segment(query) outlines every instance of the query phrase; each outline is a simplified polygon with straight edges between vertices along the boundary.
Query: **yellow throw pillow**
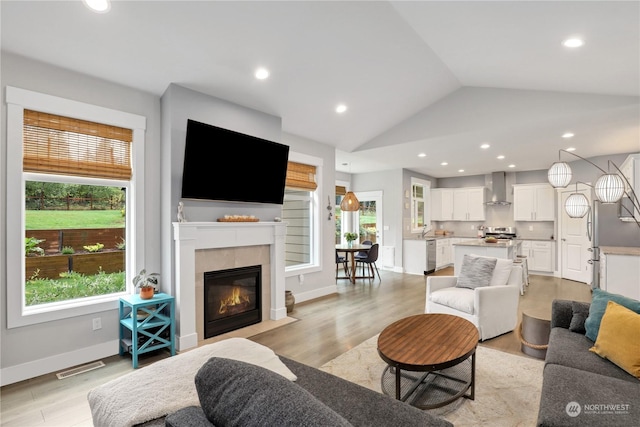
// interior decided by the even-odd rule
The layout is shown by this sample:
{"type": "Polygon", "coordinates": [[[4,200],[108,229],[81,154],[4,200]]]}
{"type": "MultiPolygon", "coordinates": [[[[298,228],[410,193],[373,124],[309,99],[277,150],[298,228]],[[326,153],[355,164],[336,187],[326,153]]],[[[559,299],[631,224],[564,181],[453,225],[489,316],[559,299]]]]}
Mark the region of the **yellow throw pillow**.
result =
{"type": "Polygon", "coordinates": [[[629,309],[612,301],[608,301],[595,344],[589,349],[600,356],[609,360],[635,377],[640,379],[640,315],[629,309]]]}

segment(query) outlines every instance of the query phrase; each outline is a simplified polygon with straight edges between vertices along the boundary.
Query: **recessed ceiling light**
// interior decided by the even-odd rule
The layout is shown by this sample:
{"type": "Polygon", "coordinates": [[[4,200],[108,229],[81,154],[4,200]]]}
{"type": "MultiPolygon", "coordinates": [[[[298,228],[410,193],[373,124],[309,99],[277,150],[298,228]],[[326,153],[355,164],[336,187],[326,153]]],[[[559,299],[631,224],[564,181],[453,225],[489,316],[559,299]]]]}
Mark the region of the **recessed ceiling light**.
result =
{"type": "Polygon", "coordinates": [[[459,169],[458,172],[462,173],[463,171],[464,173],[464,169],[459,169]]]}
{"type": "Polygon", "coordinates": [[[418,157],[426,157],[426,153],[420,153],[419,152],[418,157]]]}
{"type": "Polygon", "coordinates": [[[259,68],[255,71],[255,75],[254,73],[256,79],[263,80],[268,78],[270,73],[269,72],[266,68],[259,68]]]}
{"type": "Polygon", "coordinates": [[[339,104],[339,105],[335,107],[337,108],[334,110],[338,113],[343,113],[347,110],[347,106],[343,104],[339,104]]]}
{"type": "Polygon", "coordinates": [[[496,156],[498,157],[496,158],[501,160],[505,158],[505,156],[504,155],[503,155],[496,156]]]}
{"type": "Polygon", "coordinates": [[[569,147],[565,150],[571,152],[576,150],[576,148],[574,147],[569,147]]]}
{"type": "Polygon", "coordinates": [[[575,48],[583,46],[584,42],[584,41],[578,38],[570,38],[565,40],[561,43],[566,47],[573,48],[575,48]]]}
{"type": "Polygon", "coordinates": [[[486,143],[483,144],[479,147],[483,149],[488,149],[490,146],[490,144],[486,143]]]}
{"type": "Polygon", "coordinates": [[[567,132],[562,135],[562,138],[567,138],[565,139],[571,138],[575,135],[574,134],[570,132],[567,132]]]}
{"type": "Polygon", "coordinates": [[[98,13],[105,13],[109,11],[111,6],[110,1],[108,0],[82,0],[86,7],[87,7],[91,10],[98,13]]]}
{"type": "Polygon", "coordinates": [[[511,164],[507,166],[510,168],[514,168],[517,166],[515,164],[511,164]]]}
{"type": "Polygon", "coordinates": [[[448,162],[442,162],[441,165],[444,166],[448,165],[448,162]]]}

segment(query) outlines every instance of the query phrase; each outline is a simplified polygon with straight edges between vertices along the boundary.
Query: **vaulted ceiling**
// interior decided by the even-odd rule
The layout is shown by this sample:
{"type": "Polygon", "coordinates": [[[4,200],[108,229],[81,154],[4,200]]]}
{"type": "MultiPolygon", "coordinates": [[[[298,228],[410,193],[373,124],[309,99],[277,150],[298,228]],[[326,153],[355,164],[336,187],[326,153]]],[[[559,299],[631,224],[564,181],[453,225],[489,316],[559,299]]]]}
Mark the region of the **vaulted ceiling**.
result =
{"type": "Polygon", "coordinates": [[[336,147],[336,170],[355,173],[404,168],[437,177],[481,174],[499,170],[516,171],[546,169],[558,156],[558,149],[571,146],[583,157],[640,151],[640,3],[636,1],[418,1],[410,2],[362,1],[260,1],[256,2],[190,1],[114,1],[108,14],[95,14],[78,1],[0,1],[1,49],[159,95],[173,83],[281,117],[284,131],[336,147]],[[560,43],[570,37],[582,37],[585,46],[568,49],[560,43]],[[252,74],[258,66],[270,70],[269,79],[256,80],[252,74]],[[343,102],[348,111],[338,115],[334,107],[343,102]],[[568,132],[575,134],[570,140],[561,136],[568,132]]]}

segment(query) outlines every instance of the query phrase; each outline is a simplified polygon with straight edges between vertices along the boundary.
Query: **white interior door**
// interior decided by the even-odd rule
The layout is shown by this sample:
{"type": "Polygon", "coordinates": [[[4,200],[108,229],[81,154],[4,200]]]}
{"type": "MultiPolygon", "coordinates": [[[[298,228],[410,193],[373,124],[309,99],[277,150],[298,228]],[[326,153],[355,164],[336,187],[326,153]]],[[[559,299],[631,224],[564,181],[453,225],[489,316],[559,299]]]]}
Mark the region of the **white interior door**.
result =
{"type": "MultiPolygon", "coordinates": [[[[589,249],[591,245],[588,235],[588,231],[587,216],[580,218],[570,218],[567,214],[564,208],[565,202],[569,195],[576,192],[575,186],[573,189],[566,189],[561,192],[561,203],[559,207],[560,215],[559,233],[561,237],[561,274],[562,278],[585,283],[590,283],[592,279],[591,266],[588,262],[591,258],[591,253],[589,249]]],[[[592,201],[591,190],[589,187],[579,185],[577,192],[585,195],[589,201],[590,206],[592,201]]]]}

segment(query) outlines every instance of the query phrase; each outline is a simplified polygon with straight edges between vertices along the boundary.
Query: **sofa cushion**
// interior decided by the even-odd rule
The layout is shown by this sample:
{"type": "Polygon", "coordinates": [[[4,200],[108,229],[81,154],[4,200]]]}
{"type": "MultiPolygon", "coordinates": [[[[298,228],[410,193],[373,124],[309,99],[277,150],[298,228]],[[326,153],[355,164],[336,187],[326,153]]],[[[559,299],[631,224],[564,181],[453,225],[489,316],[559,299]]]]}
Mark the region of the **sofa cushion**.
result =
{"type": "Polygon", "coordinates": [[[432,302],[452,308],[470,314],[474,314],[474,301],[475,297],[473,289],[458,287],[449,287],[451,288],[446,288],[435,291],[430,294],[430,298],[432,302]]]}
{"type": "Polygon", "coordinates": [[[298,376],[296,383],[350,422],[357,426],[396,427],[425,427],[429,426],[452,427],[451,423],[422,410],[383,394],[366,388],[310,366],[280,356],[281,360],[298,376]]]}
{"type": "Polygon", "coordinates": [[[558,427],[617,426],[635,426],[640,418],[640,381],[628,382],[595,373],[582,371],[571,367],[552,364],[546,364],[544,370],[543,381],[537,425],[541,427],[554,426],[558,427]]]}
{"type": "Polygon", "coordinates": [[[228,426],[352,426],[349,422],[301,387],[278,374],[258,366],[235,360],[213,357],[200,368],[194,379],[201,406],[208,420],[215,425],[228,426]]]}
{"type": "Polygon", "coordinates": [[[588,351],[595,344],[584,335],[571,332],[567,329],[563,328],[555,327],[550,332],[549,344],[545,359],[545,364],[556,364],[571,367],[585,371],[594,372],[611,377],[637,383],[638,380],[625,371],[609,361],[603,359],[595,353],[588,351]]]}
{"type": "Polygon", "coordinates": [[[640,315],[612,301],[608,301],[606,310],[602,319],[597,339],[594,345],[590,350],[598,355],[611,361],[621,368],[637,378],[640,378],[640,315]]]}
{"type": "Polygon", "coordinates": [[[473,289],[477,287],[489,286],[493,275],[497,260],[496,258],[482,257],[473,255],[465,254],[463,260],[460,272],[457,280],[456,287],[468,288],[473,289]]]}
{"type": "Polygon", "coordinates": [[[589,314],[589,305],[587,304],[575,301],[572,301],[571,304],[572,316],[569,328],[570,331],[583,334],[586,332],[584,324],[589,314]]]}
{"type": "Polygon", "coordinates": [[[640,313],[640,301],[617,294],[610,293],[600,289],[594,289],[592,295],[592,300],[588,317],[585,322],[586,336],[593,341],[596,341],[602,318],[606,309],[607,303],[610,299],[621,305],[637,313],[640,313]]]}

